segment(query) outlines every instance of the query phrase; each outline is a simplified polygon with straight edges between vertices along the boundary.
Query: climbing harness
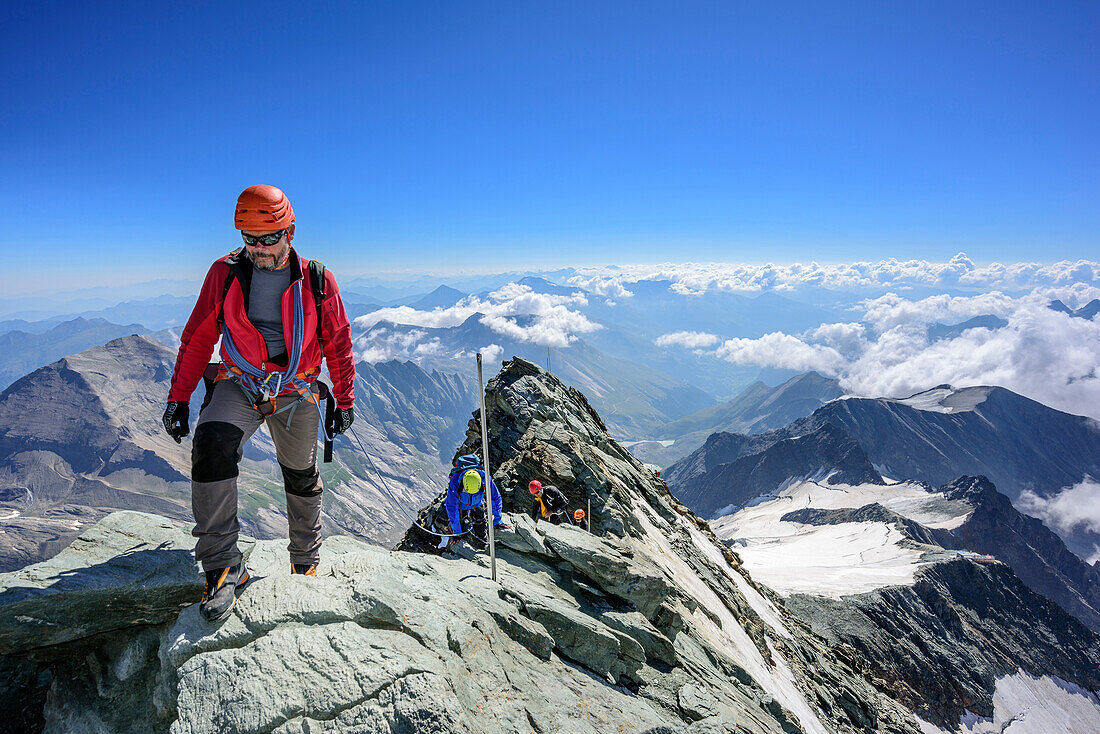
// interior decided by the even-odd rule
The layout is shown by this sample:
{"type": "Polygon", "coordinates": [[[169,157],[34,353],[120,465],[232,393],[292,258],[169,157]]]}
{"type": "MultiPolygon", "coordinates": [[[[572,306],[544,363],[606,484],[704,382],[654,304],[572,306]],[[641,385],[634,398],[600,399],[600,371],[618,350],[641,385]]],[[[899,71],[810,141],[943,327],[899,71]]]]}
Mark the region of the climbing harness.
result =
{"type": "MultiPolygon", "coordinates": [[[[303,279],[299,279],[291,286],[294,311],[291,346],[288,352],[288,364],[285,370],[267,372],[248,361],[239,351],[228,328],[222,328],[221,352],[223,364],[213,382],[228,378],[239,386],[263,420],[289,410],[286,420],[289,425],[299,404],[304,401],[313,404],[317,410],[324,439],[323,463],[331,463],[333,455],[333,439],[325,428],[335,413],[335,400],[327,385],[320,381],[318,394],[313,392],[312,385],[320,371],[317,367],[298,373],[304,337],[303,279]],[[282,391],[289,388],[296,393],[281,397],[282,391]],[[326,400],[325,413],[321,412],[320,402],[326,400]]],[[[324,351],[321,330],[325,269],[323,263],[313,260],[308,264],[316,309],[318,346],[324,351]]],[[[223,289],[223,304],[230,285],[235,276],[231,271],[223,289]]]]}

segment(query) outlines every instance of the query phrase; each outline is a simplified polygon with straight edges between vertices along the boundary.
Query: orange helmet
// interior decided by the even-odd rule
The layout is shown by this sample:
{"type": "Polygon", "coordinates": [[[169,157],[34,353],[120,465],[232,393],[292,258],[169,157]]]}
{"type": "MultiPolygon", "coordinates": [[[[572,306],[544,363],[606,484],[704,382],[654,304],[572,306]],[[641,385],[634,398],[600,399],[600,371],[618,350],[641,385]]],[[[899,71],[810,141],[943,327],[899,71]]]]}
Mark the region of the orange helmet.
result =
{"type": "Polygon", "coordinates": [[[274,231],[287,228],[288,241],[294,238],[295,218],[293,208],[283,191],[276,187],[268,185],[254,185],[244,190],[238,198],[235,211],[235,228],[244,231],[274,231]]]}
{"type": "Polygon", "coordinates": [[[582,509],[577,509],[573,516],[575,521],[579,522],[584,519],[585,515],[585,511],[582,509]]]}

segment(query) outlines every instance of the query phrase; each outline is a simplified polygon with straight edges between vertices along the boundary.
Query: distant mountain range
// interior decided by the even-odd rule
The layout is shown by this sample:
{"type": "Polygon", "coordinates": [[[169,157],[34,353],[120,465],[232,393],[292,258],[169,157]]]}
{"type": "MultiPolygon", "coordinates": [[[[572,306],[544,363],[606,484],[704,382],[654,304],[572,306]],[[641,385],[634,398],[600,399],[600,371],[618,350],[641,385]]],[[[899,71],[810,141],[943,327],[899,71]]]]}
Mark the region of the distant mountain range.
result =
{"type": "MultiPolygon", "coordinates": [[[[919,480],[939,486],[960,475],[985,475],[1014,502],[1025,489],[1047,498],[1089,476],[1100,476],[1100,429],[1093,420],[1060,412],[1000,387],[953,388],[943,385],[904,399],[845,398],[831,401],[809,415],[782,429],[751,437],[727,433],[714,433],[703,447],[669,468],[664,475],[670,486],[688,505],[707,516],[736,509],[757,496],[774,492],[785,481],[840,471],[837,482],[859,476],[863,482],[886,478],[919,480]]],[[[1087,558],[1098,538],[1085,528],[1062,534],[1069,548],[1087,558]]]]}
{"type": "Polygon", "coordinates": [[[918,564],[943,557],[920,545],[980,554],[1006,564],[1033,591],[1053,601],[1092,630],[1100,634],[1100,565],[1089,565],[1072,553],[1058,536],[1034,518],[1019,513],[986,477],[961,476],[937,489],[921,483],[795,482],[754,505],[712,523],[716,533],[743,554],[751,570],[754,565],[774,563],[762,576],[765,583],[774,583],[782,589],[839,596],[860,591],[859,584],[878,586],[906,581],[905,563],[918,564]],[[869,524],[894,531],[883,533],[870,530],[869,524]],[[844,535],[814,529],[832,527],[844,535]]]}
{"type": "Polygon", "coordinates": [[[100,318],[88,319],[80,317],[51,325],[40,322],[6,322],[11,325],[22,325],[25,329],[0,330],[0,391],[7,387],[18,378],[43,365],[51,363],[67,355],[73,354],[122,336],[133,334],[147,334],[148,330],[139,324],[119,325],[100,318]]]}
{"type": "Polygon", "coordinates": [[[753,383],[734,399],[723,404],[709,407],[669,423],[657,430],[655,440],[632,443],[629,450],[643,461],[667,467],[702,446],[710,435],[716,432],[737,432],[751,435],[777,429],[810,414],[825,403],[844,394],[836,379],[824,377],[814,371],[795,376],[777,387],[770,387],[759,380],[753,383]]]}
{"type": "Polygon", "coordinates": [[[1077,318],[1091,319],[1098,313],[1100,313],[1100,299],[1094,299],[1077,310],[1071,309],[1059,300],[1053,300],[1048,306],[1053,310],[1061,312],[1077,318]]]}
{"type": "MultiPolygon", "coordinates": [[[[630,436],[645,435],[672,420],[714,403],[714,399],[706,393],[639,363],[612,357],[594,348],[584,339],[579,338],[566,349],[555,349],[550,353],[551,367],[555,374],[586,392],[595,405],[602,409],[612,430],[621,435],[630,436]]],[[[481,323],[481,316],[474,314],[458,326],[437,328],[412,326],[382,321],[356,336],[356,349],[368,349],[374,344],[408,335],[415,336],[424,347],[420,352],[419,362],[437,369],[472,374],[475,353],[492,344],[501,347],[501,357],[518,356],[546,365],[547,348],[504,336],[481,323]]]]}

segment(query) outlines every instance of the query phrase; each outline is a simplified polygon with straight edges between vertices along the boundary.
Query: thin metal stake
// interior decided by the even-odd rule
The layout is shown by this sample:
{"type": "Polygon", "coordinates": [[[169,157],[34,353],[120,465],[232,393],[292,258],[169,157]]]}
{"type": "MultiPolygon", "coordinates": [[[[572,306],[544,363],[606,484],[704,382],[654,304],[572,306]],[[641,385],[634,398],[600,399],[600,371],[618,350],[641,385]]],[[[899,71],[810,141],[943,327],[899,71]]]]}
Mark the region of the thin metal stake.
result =
{"type": "Polygon", "coordinates": [[[493,581],[497,582],[497,573],[496,569],[494,521],[492,510],[492,482],[490,466],[485,392],[482,365],[482,355],[479,351],[476,358],[479,387],[483,459],[485,474],[485,511],[487,519],[488,537],[491,565],[491,577],[493,581]]]}
{"type": "Polygon", "coordinates": [[[591,499],[588,499],[588,513],[586,517],[587,521],[587,530],[591,533],[592,516],[591,513],[591,499]]]}

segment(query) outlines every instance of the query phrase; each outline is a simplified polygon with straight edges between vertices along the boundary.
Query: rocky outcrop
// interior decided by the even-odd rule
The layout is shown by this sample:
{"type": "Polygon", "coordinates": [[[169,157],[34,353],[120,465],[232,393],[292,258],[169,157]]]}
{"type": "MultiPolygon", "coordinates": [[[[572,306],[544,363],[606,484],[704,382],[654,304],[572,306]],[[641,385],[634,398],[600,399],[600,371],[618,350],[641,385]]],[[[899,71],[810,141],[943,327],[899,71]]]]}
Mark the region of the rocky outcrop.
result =
{"type": "Polygon", "coordinates": [[[952,549],[960,546],[949,531],[929,528],[899,514],[877,503],[872,503],[858,508],[832,509],[805,508],[784,514],[780,520],[809,525],[835,525],[847,523],[872,522],[880,522],[892,524],[907,538],[918,543],[952,549]]]}
{"type": "MultiPolygon", "coordinates": [[[[137,513],[116,513],[50,561],[0,577],[0,677],[9,693],[2,701],[5,730],[59,732],[326,732],[423,731],[441,732],[614,731],[775,733],[797,730],[796,716],[756,681],[744,665],[704,638],[672,632],[699,624],[689,616],[659,629],[642,611],[623,607],[623,594],[656,619],[676,619],[666,601],[674,590],[650,561],[621,556],[621,547],[572,527],[537,526],[520,516],[516,533],[503,533],[498,563],[499,584],[491,581],[485,557],[466,552],[449,560],[416,553],[392,552],[342,537],[327,540],[322,573],[315,578],[288,575],[288,557],[279,540],[245,543],[246,561],[255,580],[242,591],[233,616],[220,627],[204,624],[194,603],[201,589],[185,531],[164,519],[137,513]],[[525,543],[520,528],[559,555],[559,564],[534,564],[532,554],[510,550],[525,543]]],[[[843,688],[817,691],[847,721],[844,706],[879,723],[879,731],[916,732],[900,709],[886,705],[856,677],[835,667],[843,688]]]]}
{"type": "MultiPolygon", "coordinates": [[[[708,527],[670,494],[664,484],[607,435],[606,427],[582,395],[528,362],[514,358],[487,387],[490,459],[507,510],[526,512],[530,498],[525,488],[531,478],[560,487],[576,508],[591,505],[594,536],[513,515],[516,530],[500,532],[501,557],[519,553],[525,565],[562,571],[582,607],[647,622],[649,643],[633,636],[647,651],[663,636],[659,666],[648,653],[645,666],[627,676],[642,697],[664,697],[657,692],[671,685],[666,677],[709,669],[718,678],[733,676],[744,684],[761,686],[786,712],[780,717],[814,732],[826,721],[839,728],[873,726],[907,728],[897,710],[876,695],[842,663],[821,654],[820,642],[784,625],[781,611],[737,569],[738,558],[716,540],[708,527]],[[669,642],[676,654],[669,663],[669,642]],[[843,680],[847,693],[835,688],[843,680]],[[775,618],[771,625],[760,614],[775,618]],[[776,679],[789,675],[785,685],[776,679]]],[[[437,541],[414,527],[399,548],[432,552],[437,541]]],[[[695,678],[688,701],[724,699],[729,695],[695,678]]],[[[480,446],[480,424],[476,413],[458,454],[475,452],[480,446]]],[[[431,522],[443,496],[419,515],[422,526],[431,522]]],[[[637,664],[637,654],[623,648],[618,654],[631,666],[637,664]]]]}
{"type": "Polygon", "coordinates": [[[956,479],[941,488],[949,499],[961,499],[976,508],[966,522],[950,532],[958,547],[993,556],[1008,565],[1030,589],[1054,601],[1096,633],[1100,635],[1100,564],[1087,564],[1068,549],[1062,539],[1037,519],[1018,512],[987,478],[964,476],[956,479]]]}
{"type": "Polygon", "coordinates": [[[837,651],[852,650],[878,684],[925,719],[954,730],[965,711],[992,717],[996,677],[1023,671],[1036,675],[1054,675],[1088,690],[1100,690],[1100,639],[1052,602],[1028,589],[1006,565],[982,565],[966,560],[933,564],[919,571],[915,585],[891,587],[838,600],[798,594],[787,599],[787,607],[832,643],[837,651]]]}

